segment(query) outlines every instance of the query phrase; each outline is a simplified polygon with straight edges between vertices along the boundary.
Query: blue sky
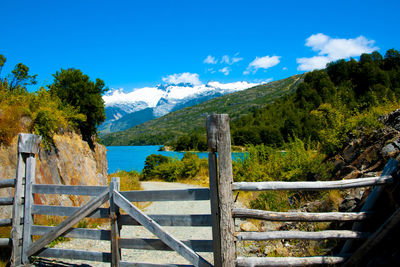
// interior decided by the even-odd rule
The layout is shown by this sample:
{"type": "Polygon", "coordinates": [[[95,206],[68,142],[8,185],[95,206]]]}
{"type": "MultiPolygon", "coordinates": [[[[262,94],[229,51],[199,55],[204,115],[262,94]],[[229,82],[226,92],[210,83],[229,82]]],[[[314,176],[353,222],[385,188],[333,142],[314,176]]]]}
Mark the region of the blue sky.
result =
{"type": "Polygon", "coordinates": [[[0,31],[0,53],[7,57],[7,63],[2,75],[9,72],[19,61],[30,67],[31,73],[38,74],[39,85],[46,85],[52,82],[52,75],[59,69],[72,67],[80,69],[93,79],[101,77],[110,88],[123,88],[127,91],[164,82],[177,81],[192,81],[205,83],[211,80],[226,83],[240,81],[257,82],[280,79],[324,65],[327,61],[350,56],[355,57],[363,52],[368,52],[376,49],[383,54],[390,48],[400,49],[400,33],[398,19],[400,1],[250,1],[48,1],[0,1],[1,16],[0,31]]]}

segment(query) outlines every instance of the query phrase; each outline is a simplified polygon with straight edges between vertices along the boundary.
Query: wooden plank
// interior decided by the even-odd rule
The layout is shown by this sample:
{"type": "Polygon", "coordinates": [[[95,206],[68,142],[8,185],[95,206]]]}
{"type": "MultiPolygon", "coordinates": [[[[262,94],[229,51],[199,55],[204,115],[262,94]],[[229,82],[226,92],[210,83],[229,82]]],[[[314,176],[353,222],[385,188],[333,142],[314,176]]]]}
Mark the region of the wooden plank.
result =
{"type": "Polygon", "coordinates": [[[83,206],[67,219],[54,228],[30,246],[27,252],[28,256],[30,256],[34,254],[40,250],[46,245],[55,239],[59,236],[63,234],[70,228],[95,210],[108,200],[109,196],[109,191],[107,188],[102,194],[97,197],[90,200],[87,204],[83,206]]]}
{"type": "Polygon", "coordinates": [[[262,182],[237,182],[233,183],[233,189],[243,191],[255,191],[278,190],[293,190],[314,191],[323,190],[344,189],[380,185],[384,185],[393,182],[393,176],[384,176],[382,177],[373,177],[353,179],[346,180],[332,181],[327,181],[285,182],[278,181],[262,182]]]}
{"type": "Polygon", "coordinates": [[[55,249],[53,248],[46,248],[39,252],[38,255],[39,257],[58,258],[68,259],[79,260],[95,261],[100,262],[111,262],[111,253],[105,252],[84,251],[80,250],[55,249]]]}
{"type": "MultiPolygon", "coordinates": [[[[382,193],[384,189],[383,187],[375,187],[368,196],[362,208],[361,207],[361,212],[372,211],[375,204],[382,193]]],[[[381,177],[383,178],[393,173],[398,170],[399,162],[391,158],[390,158],[388,162],[385,166],[383,171],[382,172],[381,177]]],[[[340,253],[341,254],[345,254],[349,252],[352,248],[353,244],[353,240],[347,240],[344,245],[340,253]]],[[[362,229],[362,222],[355,222],[352,227],[353,232],[354,231],[361,231],[362,229]]]]}
{"type": "Polygon", "coordinates": [[[248,218],[264,220],[273,221],[306,221],[310,222],[331,221],[359,221],[367,219],[373,214],[369,212],[332,212],[320,213],[298,212],[274,212],[262,210],[250,209],[243,209],[233,208],[233,217],[238,218],[248,218]]]}
{"type": "MultiPolygon", "coordinates": [[[[62,235],[65,237],[74,238],[85,239],[100,240],[104,240],[109,241],[111,237],[110,230],[94,229],[72,228],[71,228],[62,235]]],[[[51,231],[54,227],[47,226],[43,226],[33,225],[31,231],[33,236],[34,235],[42,236],[44,235],[51,231]]]]}
{"type": "Polygon", "coordinates": [[[12,219],[0,219],[0,227],[9,226],[13,225],[12,224],[12,219]]]}
{"type": "Polygon", "coordinates": [[[214,260],[214,266],[222,266],[221,245],[220,232],[220,215],[219,210],[218,187],[218,182],[217,157],[215,152],[209,152],[208,158],[209,168],[209,175],[210,197],[211,210],[212,224],[212,230],[213,244],[214,252],[213,250],[214,260]]]}
{"type": "Polygon", "coordinates": [[[315,232],[295,231],[279,231],[257,232],[240,232],[235,234],[237,241],[254,240],[252,241],[261,240],[269,240],[288,239],[311,240],[337,239],[366,239],[370,234],[368,233],[351,231],[347,230],[328,230],[324,231],[315,232]]]}
{"type": "Polygon", "coordinates": [[[13,213],[13,218],[12,229],[11,234],[13,242],[13,246],[11,260],[13,266],[17,266],[22,264],[22,243],[24,228],[23,230],[22,218],[24,218],[24,206],[25,177],[27,172],[26,167],[26,159],[32,154],[36,154],[39,152],[41,137],[36,135],[28,134],[24,134],[20,133],[18,139],[18,153],[16,175],[15,188],[14,192],[13,213]]]}
{"type": "Polygon", "coordinates": [[[18,153],[37,154],[39,153],[39,150],[42,137],[37,135],[31,134],[20,133],[19,135],[18,144],[18,153]]]}
{"type": "Polygon", "coordinates": [[[23,241],[22,262],[25,264],[29,264],[30,260],[27,254],[28,249],[32,242],[31,229],[33,222],[33,216],[31,212],[31,208],[34,202],[33,199],[32,186],[35,182],[35,169],[36,163],[34,154],[30,154],[26,160],[26,171],[25,184],[25,188],[24,219],[24,224],[23,241]]]}
{"type": "MultiPolygon", "coordinates": [[[[211,219],[211,214],[203,214],[181,215],[167,215],[161,214],[163,215],[148,215],[152,220],[156,221],[159,225],[164,226],[184,226],[203,227],[212,226],[211,219]]],[[[120,215],[119,221],[121,225],[141,225],[128,215],[120,215]]]]}
{"type": "MultiPolygon", "coordinates": [[[[32,208],[32,213],[35,214],[47,215],[60,216],[70,216],[80,209],[80,207],[55,206],[49,205],[33,205],[32,208]]],[[[105,208],[98,208],[86,217],[95,218],[109,218],[109,209],[105,208]]]]}
{"type": "Polygon", "coordinates": [[[4,188],[15,187],[15,183],[16,179],[3,179],[5,180],[0,180],[0,188],[4,188]]]}
{"type": "Polygon", "coordinates": [[[118,177],[112,177],[111,180],[109,187],[109,202],[110,206],[111,234],[111,241],[110,243],[111,247],[111,251],[112,257],[111,266],[115,267],[119,267],[119,263],[121,259],[121,250],[119,247],[120,231],[118,224],[118,220],[120,213],[118,206],[115,205],[114,200],[114,196],[113,191],[119,191],[120,189],[120,181],[118,177]]]}
{"type": "Polygon", "coordinates": [[[10,238],[0,238],[0,247],[11,247],[12,245],[12,239],[10,238]]]}
{"type": "Polygon", "coordinates": [[[192,188],[190,189],[185,189],[163,190],[155,190],[133,191],[121,191],[120,193],[127,199],[132,202],[137,202],[160,201],[180,201],[187,200],[185,201],[196,200],[209,200],[209,188],[192,188]]]}
{"type": "Polygon", "coordinates": [[[194,265],[178,264],[160,264],[150,263],[132,262],[120,262],[120,266],[123,267],[191,267],[194,265]]]}
{"type": "MultiPolygon", "coordinates": [[[[154,250],[171,251],[173,250],[159,239],[142,239],[119,239],[119,244],[120,248],[131,249],[154,250]]],[[[186,240],[182,242],[193,250],[197,252],[213,252],[212,244],[212,240],[186,240]]]]}
{"type": "Polygon", "coordinates": [[[133,205],[124,197],[118,192],[114,190],[113,196],[114,198],[114,203],[127,212],[131,216],[152,233],[162,240],[165,243],[185,258],[190,262],[196,266],[212,266],[207,261],[197,254],[187,246],[172,236],[164,230],[155,222],[145,214],[133,205]]]}
{"type": "Polygon", "coordinates": [[[231,154],[231,144],[229,122],[229,116],[226,114],[216,114],[208,116],[206,121],[208,145],[210,152],[217,152],[218,156],[218,175],[217,177],[218,203],[220,239],[220,244],[221,260],[217,259],[217,264],[223,264],[220,266],[229,267],[234,266],[236,254],[233,234],[235,230],[234,223],[232,216],[233,201],[232,188],[233,178],[231,154]]]}
{"type": "Polygon", "coordinates": [[[13,205],[14,198],[10,197],[6,198],[0,198],[0,206],[11,205],[13,205]]]}
{"type": "Polygon", "coordinates": [[[41,184],[35,184],[33,187],[33,193],[42,194],[60,194],[73,195],[77,195],[96,196],[103,192],[106,188],[109,188],[106,186],[83,186],[63,185],[41,184]]]}
{"type": "Polygon", "coordinates": [[[238,257],[236,261],[236,267],[246,267],[267,266],[296,266],[319,265],[330,265],[343,263],[346,259],[346,257],[340,256],[315,256],[311,257],[246,257],[248,258],[242,257],[238,257]]]}
{"type": "Polygon", "coordinates": [[[369,237],[367,241],[362,244],[351,256],[348,261],[343,266],[355,266],[359,265],[360,260],[364,262],[369,253],[373,251],[376,247],[380,245],[384,239],[386,237],[396,228],[400,225],[400,208],[394,212],[390,218],[386,220],[384,224],[374,233],[369,237]]]}

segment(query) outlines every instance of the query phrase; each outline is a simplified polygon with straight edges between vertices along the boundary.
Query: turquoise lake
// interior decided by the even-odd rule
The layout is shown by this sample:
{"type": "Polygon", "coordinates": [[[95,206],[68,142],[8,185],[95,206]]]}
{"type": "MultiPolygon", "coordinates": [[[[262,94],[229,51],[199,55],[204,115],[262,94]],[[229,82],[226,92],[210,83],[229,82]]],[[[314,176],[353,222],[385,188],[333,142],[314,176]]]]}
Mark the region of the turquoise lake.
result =
{"type": "MultiPolygon", "coordinates": [[[[144,166],[145,161],[146,157],[152,154],[158,154],[166,156],[175,157],[181,159],[184,154],[183,152],[165,151],[158,151],[161,146],[107,146],[108,173],[113,173],[119,170],[123,170],[128,171],[135,170],[141,172],[144,166]]],[[[208,152],[197,152],[196,154],[201,158],[208,158],[208,152]]],[[[232,153],[232,159],[234,160],[243,156],[243,153],[232,153]]]]}

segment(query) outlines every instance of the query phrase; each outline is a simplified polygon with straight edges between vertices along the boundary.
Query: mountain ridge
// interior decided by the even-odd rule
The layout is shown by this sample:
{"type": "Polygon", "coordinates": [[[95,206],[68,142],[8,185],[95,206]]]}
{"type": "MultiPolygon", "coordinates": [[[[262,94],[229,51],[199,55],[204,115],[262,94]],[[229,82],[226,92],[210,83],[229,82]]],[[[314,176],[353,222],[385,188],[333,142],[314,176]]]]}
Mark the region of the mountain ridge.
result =
{"type": "Polygon", "coordinates": [[[197,105],[184,108],[167,114],[161,117],[146,122],[123,131],[107,134],[102,136],[104,145],[146,145],[163,144],[166,142],[171,141],[183,134],[187,134],[194,131],[204,132],[205,116],[214,113],[228,113],[232,120],[249,113],[254,108],[260,107],[272,102],[278,98],[293,92],[297,89],[298,83],[302,81],[304,74],[299,74],[280,80],[271,82],[267,84],[258,85],[245,90],[224,95],[201,103],[197,105]]]}

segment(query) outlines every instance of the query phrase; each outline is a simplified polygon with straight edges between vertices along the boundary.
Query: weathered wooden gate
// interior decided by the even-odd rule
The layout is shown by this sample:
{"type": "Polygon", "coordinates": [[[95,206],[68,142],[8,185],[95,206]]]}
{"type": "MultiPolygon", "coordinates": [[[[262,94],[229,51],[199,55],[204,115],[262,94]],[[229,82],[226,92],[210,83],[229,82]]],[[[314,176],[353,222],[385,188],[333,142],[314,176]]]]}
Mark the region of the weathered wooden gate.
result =
{"type": "MultiPolygon", "coordinates": [[[[147,215],[130,202],[210,200],[210,189],[204,188],[165,190],[130,191],[119,191],[119,178],[112,178],[109,187],[99,186],[78,186],[34,184],[35,163],[34,156],[41,139],[33,135],[20,134],[20,142],[30,145],[28,159],[32,158],[19,169],[15,184],[21,188],[16,190],[14,201],[13,249],[12,266],[31,263],[31,256],[51,258],[73,259],[106,262],[110,262],[112,266],[166,266],[154,264],[134,262],[126,262],[121,259],[121,249],[168,250],[174,250],[195,266],[213,266],[196,252],[212,252],[212,240],[192,240],[180,241],[162,228],[164,226],[212,226],[210,214],[175,215],[147,215]],[[101,252],[50,248],[45,246],[60,236],[97,240],[110,240],[110,252],[101,252]],[[80,207],[72,207],[45,205],[38,205],[33,203],[33,194],[62,194],[79,196],[92,196],[91,201],[80,207]],[[142,225],[159,239],[128,239],[120,237],[120,230],[125,225],[142,225]],[[76,228],[72,227],[86,217],[95,218],[108,218],[111,223],[111,230],[76,228]],[[33,218],[35,214],[55,216],[66,216],[67,218],[55,227],[48,226],[34,225],[33,218]],[[32,236],[42,236],[37,240],[32,242],[32,236]],[[124,210],[127,214],[121,214],[120,209],[124,210]],[[108,203],[108,207],[102,207],[102,205],[108,203]]],[[[23,152],[20,148],[19,153],[22,159],[23,152]]],[[[181,266],[172,264],[169,266],[181,266]]]]}

